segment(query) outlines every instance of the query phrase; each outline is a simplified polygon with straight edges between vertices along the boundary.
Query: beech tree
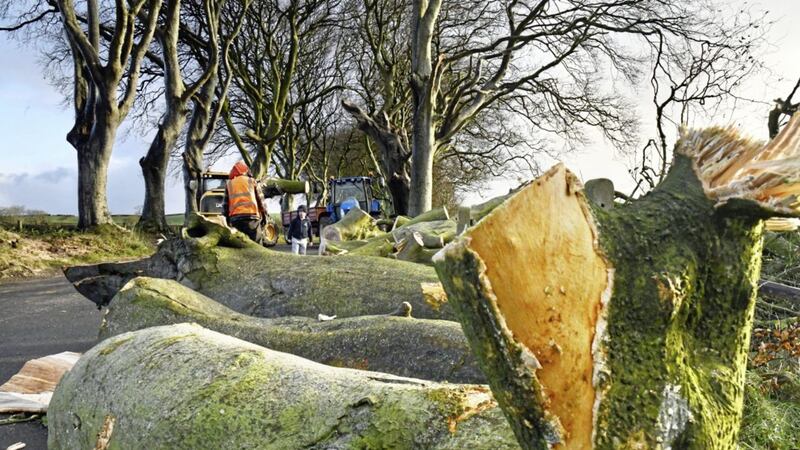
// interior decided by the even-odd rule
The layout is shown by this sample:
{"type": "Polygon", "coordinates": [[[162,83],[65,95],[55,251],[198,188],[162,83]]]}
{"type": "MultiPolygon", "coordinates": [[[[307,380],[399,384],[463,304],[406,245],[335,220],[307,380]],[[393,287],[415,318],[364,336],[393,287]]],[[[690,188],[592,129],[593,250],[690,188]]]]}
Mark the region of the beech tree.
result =
{"type": "Polygon", "coordinates": [[[115,18],[113,32],[106,53],[100,43],[100,13],[97,0],[87,0],[87,30],[80,24],[73,0],[58,0],[57,5],[63,22],[65,34],[72,51],[74,69],[74,87],[75,125],[66,138],[78,152],[78,227],[83,229],[94,226],[112,222],[108,209],[106,187],[108,166],[118,128],[130,111],[136,95],[142,61],[154,35],[161,6],[161,0],[148,0],[116,1],[114,6],[115,18]]]}
{"type": "Polygon", "coordinates": [[[418,0],[413,3],[411,42],[411,85],[414,110],[413,125],[410,214],[417,214],[430,208],[433,164],[436,152],[493,103],[510,97],[541,130],[553,127],[570,138],[586,127],[598,128],[607,140],[622,148],[630,146],[636,134],[636,124],[623,97],[603,87],[598,71],[605,68],[616,72],[633,83],[654,66],[668,76],[679,71],[669,60],[684,61],[681,55],[710,55],[710,63],[701,70],[692,88],[702,90],[708,85],[720,82],[730,87],[750,71],[751,47],[755,38],[744,33],[758,23],[723,22],[713,3],[669,4],[656,0],[583,2],[579,1],[535,1],[479,2],[461,6],[459,17],[461,25],[445,29],[437,35],[437,26],[455,13],[450,4],[443,8],[441,0],[418,0]],[[720,81],[716,75],[720,71],[731,75],[720,81]],[[447,76],[449,70],[461,76],[447,76]],[[538,110],[545,114],[529,114],[538,110]]]}
{"type": "Polygon", "coordinates": [[[244,15],[250,4],[250,0],[230,1],[203,0],[202,4],[184,4],[179,0],[168,0],[164,20],[164,26],[156,29],[156,38],[160,46],[163,71],[165,109],[156,133],[146,155],[140,160],[145,182],[145,199],[139,226],[161,231],[167,229],[164,205],[164,187],[170,157],[189,116],[191,102],[193,112],[185,146],[184,165],[194,167],[185,170],[186,202],[186,212],[192,212],[197,210],[192,180],[196,180],[198,170],[202,170],[204,148],[215,124],[230,81],[226,78],[220,83],[220,66],[226,67],[230,45],[240,31],[244,15]],[[193,73],[194,81],[187,81],[183,73],[186,64],[193,73]],[[222,99],[213,102],[218,96],[222,99]]]}
{"type": "Polygon", "coordinates": [[[297,152],[292,121],[295,113],[301,105],[323,97],[338,89],[330,72],[314,70],[317,64],[329,65],[336,46],[334,31],[338,1],[317,2],[294,0],[284,3],[271,0],[258,0],[248,13],[242,34],[232,47],[231,57],[233,78],[233,90],[223,112],[223,118],[232,141],[257,178],[265,178],[274,162],[279,176],[286,178],[297,177],[302,158],[297,152]],[[296,85],[302,77],[308,77],[303,82],[307,84],[302,96],[297,95],[296,85]]]}

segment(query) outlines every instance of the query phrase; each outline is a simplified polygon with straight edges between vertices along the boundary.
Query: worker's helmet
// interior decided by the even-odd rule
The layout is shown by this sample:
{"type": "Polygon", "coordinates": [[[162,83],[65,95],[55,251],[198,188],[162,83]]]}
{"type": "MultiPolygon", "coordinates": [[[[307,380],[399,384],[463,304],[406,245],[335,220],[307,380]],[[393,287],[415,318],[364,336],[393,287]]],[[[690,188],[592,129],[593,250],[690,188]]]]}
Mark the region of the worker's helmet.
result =
{"type": "Polygon", "coordinates": [[[249,175],[250,173],[249,169],[247,165],[244,161],[241,160],[234,164],[229,174],[229,178],[232,179],[242,175],[249,175]]]}

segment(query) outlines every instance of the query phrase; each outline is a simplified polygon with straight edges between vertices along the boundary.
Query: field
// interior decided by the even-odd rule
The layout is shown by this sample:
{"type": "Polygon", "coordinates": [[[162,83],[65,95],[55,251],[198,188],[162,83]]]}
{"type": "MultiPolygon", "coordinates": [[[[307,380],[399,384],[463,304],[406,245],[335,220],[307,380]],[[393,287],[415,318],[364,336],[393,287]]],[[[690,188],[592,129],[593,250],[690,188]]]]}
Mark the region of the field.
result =
{"type": "MultiPolygon", "coordinates": [[[[0,216],[0,281],[11,279],[47,276],[58,272],[63,266],[116,260],[133,259],[149,255],[154,251],[156,242],[161,237],[140,233],[134,229],[138,215],[124,215],[114,216],[115,223],[120,226],[104,226],[90,232],[80,232],[76,229],[77,217],[66,215],[26,215],[24,216],[0,216]]],[[[182,224],[183,215],[170,215],[167,220],[177,229],[182,224]]]]}
{"type": "MultiPolygon", "coordinates": [[[[0,215],[0,226],[9,229],[23,227],[21,228],[51,230],[58,227],[66,229],[74,229],[77,225],[77,216],[71,215],[42,215],[0,215]]],[[[133,229],[139,219],[139,215],[113,215],[113,219],[116,224],[129,229],[133,229]]],[[[169,214],[167,220],[169,225],[178,227],[182,225],[183,221],[183,214],[169,214]]]]}

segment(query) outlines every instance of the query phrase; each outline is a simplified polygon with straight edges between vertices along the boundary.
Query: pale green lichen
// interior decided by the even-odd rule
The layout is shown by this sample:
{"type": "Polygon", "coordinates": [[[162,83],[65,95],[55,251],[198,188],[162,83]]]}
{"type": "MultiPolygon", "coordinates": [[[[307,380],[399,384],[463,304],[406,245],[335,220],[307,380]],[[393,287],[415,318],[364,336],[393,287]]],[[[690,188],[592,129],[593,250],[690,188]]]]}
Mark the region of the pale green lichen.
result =
{"type": "Polygon", "coordinates": [[[102,355],[107,355],[115,351],[117,348],[131,340],[131,338],[122,338],[116,339],[111,341],[104,347],[100,353],[102,355]]]}
{"type": "MultiPolygon", "coordinates": [[[[91,448],[105,416],[111,414],[118,418],[110,448],[230,449],[247,448],[283,449],[288,448],[352,448],[509,449],[518,448],[513,436],[497,407],[481,410],[460,424],[455,434],[448,429],[448,418],[461,410],[448,411],[449,401],[434,401],[425,394],[431,390],[453,389],[460,392],[462,388],[377,373],[330,368],[287,354],[275,352],[188,324],[166,327],[153,327],[123,336],[132,342],[105,357],[99,355],[108,340],[88,352],[62,380],[54,396],[49,414],[51,426],[50,449],[91,448]]],[[[438,393],[434,397],[449,398],[446,394],[438,393]]]]}

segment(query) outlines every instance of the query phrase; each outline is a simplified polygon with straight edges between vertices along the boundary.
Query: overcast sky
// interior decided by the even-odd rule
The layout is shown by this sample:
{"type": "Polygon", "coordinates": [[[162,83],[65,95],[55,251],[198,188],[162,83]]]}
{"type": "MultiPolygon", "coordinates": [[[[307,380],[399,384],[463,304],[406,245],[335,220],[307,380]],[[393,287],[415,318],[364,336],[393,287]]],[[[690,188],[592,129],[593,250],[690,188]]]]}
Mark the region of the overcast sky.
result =
{"type": "MultiPolygon", "coordinates": [[[[77,210],[76,158],[73,149],[64,139],[73,122],[72,110],[63,104],[63,97],[42,76],[37,56],[0,33],[0,153],[2,160],[0,167],[0,206],[23,205],[30,209],[39,209],[54,213],[76,214],[77,210]]],[[[769,100],[786,95],[800,75],[800,60],[797,49],[800,38],[800,0],[756,0],[752,1],[730,0],[734,3],[744,3],[767,10],[772,18],[778,20],[768,36],[773,46],[764,57],[772,72],[751,81],[743,95],[747,98],[769,100]]],[[[131,213],[142,203],[144,188],[138,160],[147,149],[147,139],[135,133],[122,132],[113,152],[109,174],[108,192],[110,210],[116,214],[131,213]]],[[[599,140],[579,152],[564,156],[564,162],[585,180],[600,177],[611,178],[619,189],[625,191],[633,187],[628,173],[629,157],[616,154],[599,140]]],[[[715,116],[715,125],[734,124],[753,137],[766,138],[766,117],[770,106],[742,103],[715,116]]],[[[166,205],[168,214],[182,212],[183,206],[182,190],[179,180],[171,178],[168,182],[166,205]]],[[[494,180],[487,191],[467,193],[467,202],[475,202],[504,192],[515,182],[507,180],[494,180]]],[[[643,98],[638,110],[644,119],[650,117],[646,99],[649,94],[644,91],[631,96],[643,98]]],[[[692,126],[705,126],[713,123],[693,123],[692,126]]],[[[555,161],[544,161],[545,167],[555,161]]]]}

